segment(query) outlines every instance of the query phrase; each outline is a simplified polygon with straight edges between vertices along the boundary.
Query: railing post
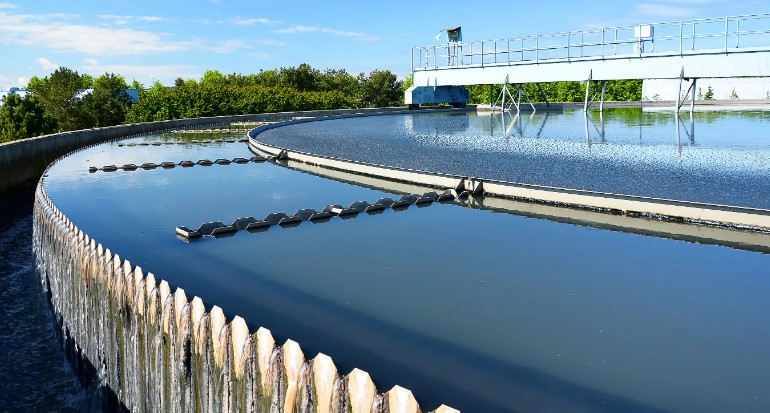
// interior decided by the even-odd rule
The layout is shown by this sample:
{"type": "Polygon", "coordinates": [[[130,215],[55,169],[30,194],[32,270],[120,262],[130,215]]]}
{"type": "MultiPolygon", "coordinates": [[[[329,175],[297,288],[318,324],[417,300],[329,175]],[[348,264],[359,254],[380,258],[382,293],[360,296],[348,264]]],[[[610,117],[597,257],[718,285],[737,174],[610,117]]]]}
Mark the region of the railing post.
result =
{"type": "Polygon", "coordinates": [[[481,52],[480,56],[481,58],[481,66],[483,69],[484,65],[484,41],[481,41],[481,52]]]}
{"type": "Polygon", "coordinates": [[[692,45],[691,47],[691,51],[694,51],[695,49],[695,45],[696,27],[696,22],[694,21],[692,21],[692,34],[691,41],[692,45]]]}
{"type": "Polygon", "coordinates": [[[729,18],[727,17],[725,17],[725,31],[724,44],[725,52],[727,52],[728,48],[728,43],[729,23],[729,18]]]}
{"type": "Polygon", "coordinates": [[[436,51],[436,47],[434,44],[433,49],[433,55],[434,65],[434,69],[437,69],[437,60],[438,60],[436,51]]]}
{"type": "Polygon", "coordinates": [[[567,35],[567,59],[569,62],[571,55],[571,50],[570,52],[571,46],[571,32],[568,32],[567,35]]]}
{"type": "Polygon", "coordinates": [[[601,49],[601,55],[603,60],[605,58],[605,54],[604,50],[605,46],[605,30],[606,29],[602,28],[602,32],[601,49]]]}
{"type": "Polygon", "coordinates": [[[680,53],[680,57],[683,53],[683,22],[684,21],[680,20],[679,25],[679,39],[680,53]]]}
{"type": "Polygon", "coordinates": [[[740,34],[740,19],[737,19],[736,22],[736,49],[739,48],[740,34]]]}
{"type": "Polygon", "coordinates": [[[536,35],[536,63],[539,63],[539,52],[540,48],[539,45],[539,39],[540,35],[536,35]]]}

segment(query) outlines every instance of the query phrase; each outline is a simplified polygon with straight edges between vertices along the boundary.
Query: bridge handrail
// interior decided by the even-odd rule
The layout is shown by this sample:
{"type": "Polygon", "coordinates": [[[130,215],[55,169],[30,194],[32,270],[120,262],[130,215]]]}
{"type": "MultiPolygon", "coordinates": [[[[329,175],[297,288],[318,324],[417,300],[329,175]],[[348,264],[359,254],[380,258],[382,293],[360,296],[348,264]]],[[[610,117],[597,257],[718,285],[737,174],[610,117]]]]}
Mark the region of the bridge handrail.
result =
{"type": "Polygon", "coordinates": [[[757,47],[770,50],[770,13],[763,13],[724,17],[695,19],[575,31],[558,32],[467,42],[459,42],[428,46],[412,47],[412,71],[474,66],[505,65],[579,59],[602,59],[628,56],[641,57],[665,54],[694,54],[707,51],[723,51],[727,53],[756,50],[757,47]],[[652,32],[648,38],[640,36],[647,26],[652,32]]]}

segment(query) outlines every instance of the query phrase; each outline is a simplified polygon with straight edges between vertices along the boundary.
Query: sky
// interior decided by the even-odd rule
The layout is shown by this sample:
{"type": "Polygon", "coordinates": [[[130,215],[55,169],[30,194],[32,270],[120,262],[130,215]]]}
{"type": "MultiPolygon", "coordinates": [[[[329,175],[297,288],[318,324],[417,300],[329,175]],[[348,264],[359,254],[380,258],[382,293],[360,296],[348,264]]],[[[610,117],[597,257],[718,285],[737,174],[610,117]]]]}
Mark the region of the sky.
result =
{"type": "Polygon", "coordinates": [[[462,26],[463,40],[470,41],[647,23],[770,12],[767,1],[739,0],[655,0],[588,2],[574,1],[524,2],[495,2],[414,0],[410,1],[284,0],[102,0],[98,2],[75,0],[0,1],[0,90],[25,86],[30,76],[45,77],[61,66],[94,76],[112,72],[150,86],[155,80],[170,86],[176,78],[199,79],[206,70],[246,74],[307,63],[318,69],[344,69],[353,75],[374,70],[390,70],[403,79],[411,73],[411,47],[438,44],[434,38],[443,28],[462,26]]]}

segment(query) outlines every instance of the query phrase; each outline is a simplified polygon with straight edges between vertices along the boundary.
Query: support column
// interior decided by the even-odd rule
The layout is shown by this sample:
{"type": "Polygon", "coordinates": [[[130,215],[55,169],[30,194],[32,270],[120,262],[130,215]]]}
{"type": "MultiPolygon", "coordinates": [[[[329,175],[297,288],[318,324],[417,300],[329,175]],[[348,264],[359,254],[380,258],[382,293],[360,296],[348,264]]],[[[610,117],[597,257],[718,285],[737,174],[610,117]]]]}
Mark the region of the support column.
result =
{"type": "Polygon", "coordinates": [[[589,104],[590,84],[591,84],[592,76],[592,71],[590,71],[589,74],[588,78],[586,82],[586,89],[584,105],[584,112],[587,112],[589,104]]]}
{"type": "Polygon", "coordinates": [[[604,103],[605,99],[606,82],[604,79],[601,83],[601,93],[600,108],[600,112],[603,112],[604,103]]]}
{"type": "Polygon", "coordinates": [[[692,81],[691,101],[690,108],[690,113],[691,119],[692,119],[694,112],[694,108],[696,97],[697,78],[693,78],[692,81]]]}
{"type": "Polygon", "coordinates": [[[681,96],[682,84],[684,76],[684,68],[682,67],[681,73],[680,73],[678,81],[678,88],[676,98],[676,104],[675,113],[678,114],[681,106],[681,96]]]}

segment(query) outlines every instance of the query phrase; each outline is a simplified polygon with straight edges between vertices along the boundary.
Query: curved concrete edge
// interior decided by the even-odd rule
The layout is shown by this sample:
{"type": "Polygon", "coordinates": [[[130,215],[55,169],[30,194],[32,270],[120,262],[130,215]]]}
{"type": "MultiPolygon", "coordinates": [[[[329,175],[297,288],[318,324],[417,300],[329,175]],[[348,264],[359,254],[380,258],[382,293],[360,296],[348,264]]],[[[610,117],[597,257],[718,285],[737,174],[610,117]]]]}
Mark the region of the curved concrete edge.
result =
{"type": "MultiPolygon", "coordinates": [[[[592,227],[706,244],[718,245],[738,249],[770,253],[770,233],[761,231],[750,231],[738,230],[728,227],[712,225],[693,225],[688,223],[654,219],[640,219],[633,215],[614,214],[585,208],[572,208],[500,197],[484,197],[471,196],[450,201],[445,199],[440,202],[467,208],[485,210],[592,227]]],[[[434,189],[427,186],[393,181],[382,178],[371,177],[290,160],[282,162],[286,167],[337,181],[397,194],[413,194],[434,189]]]]}
{"type": "Polygon", "coordinates": [[[81,230],[61,212],[47,196],[42,178],[36,188],[33,215],[34,249],[39,263],[41,282],[47,293],[63,336],[75,343],[75,352],[98,368],[98,375],[118,396],[122,404],[131,411],[330,411],[381,411],[384,403],[392,412],[417,413],[421,411],[410,391],[398,387],[387,393],[379,393],[368,373],[355,369],[342,378],[330,357],[320,353],[308,361],[297,343],[289,339],[279,347],[268,329],[262,328],[251,334],[244,319],[235,315],[229,321],[220,307],[214,306],[207,310],[199,296],[189,299],[182,288],[173,289],[168,283],[113,253],[81,230]]]}
{"type": "Polygon", "coordinates": [[[296,123],[284,122],[256,128],[248,133],[250,149],[256,153],[280,162],[294,161],[338,171],[412,185],[444,189],[456,189],[458,193],[464,190],[474,194],[481,193],[485,196],[510,199],[571,208],[599,211],[635,217],[649,217],[654,219],[733,228],[757,232],[770,232],[770,210],[766,210],[663,199],[524,184],[405,169],[342,159],[302,152],[266,144],[256,139],[262,131],[296,123]]]}

